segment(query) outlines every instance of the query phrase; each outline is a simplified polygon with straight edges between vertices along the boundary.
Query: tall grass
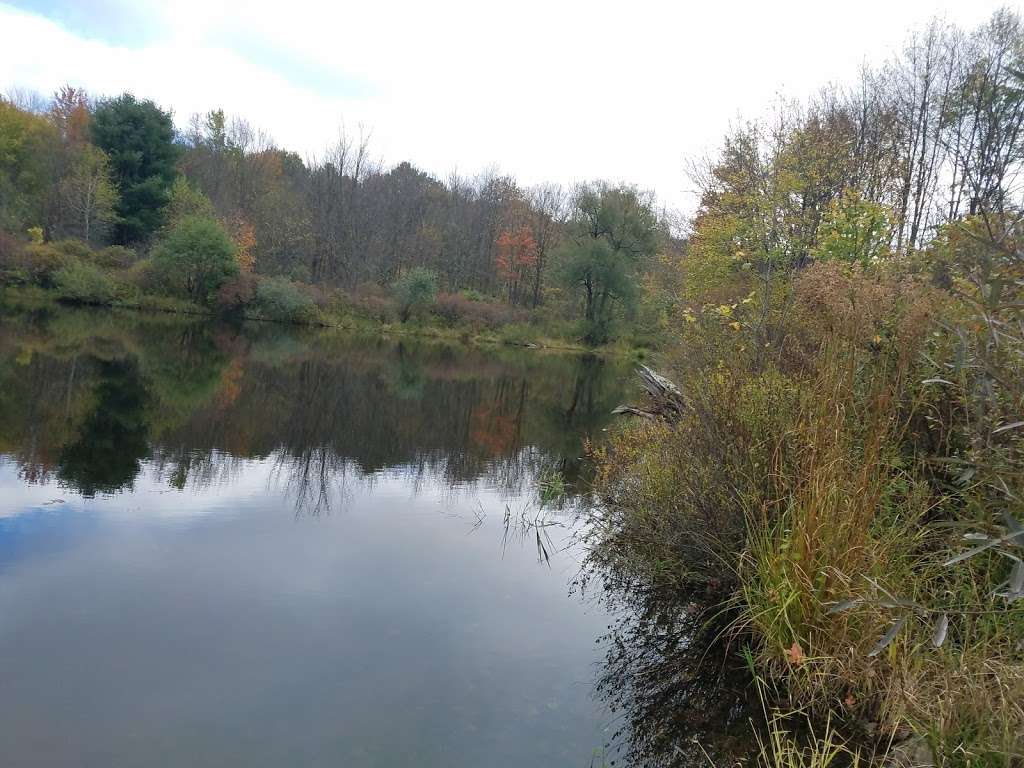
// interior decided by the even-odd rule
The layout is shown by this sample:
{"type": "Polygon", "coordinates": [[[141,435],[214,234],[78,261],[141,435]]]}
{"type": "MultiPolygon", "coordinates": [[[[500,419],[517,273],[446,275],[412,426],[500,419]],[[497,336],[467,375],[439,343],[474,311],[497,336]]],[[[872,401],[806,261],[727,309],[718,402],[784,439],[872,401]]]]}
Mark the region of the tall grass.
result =
{"type": "Polygon", "coordinates": [[[692,597],[695,582],[738,612],[732,632],[749,642],[757,673],[774,682],[793,706],[825,726],[819,750],[806,753],[786,736],[769,736],[763,750],[776,765],[823,765],[837,758],[835,728],[881,751],[913,734],[927,740],[938,761],[948,765],[1016,764],[1024,743],[1024,602],[1000,597],[999,583],[1013,582],[1014,552],[991,552],[949,566],[951,555],[964,548],[963,535],[1005,537],[1004,510],[1018,509],[1023,471],[1020,443],[991,437],[1024,404],[1013,390],[1018,361],[971,361],[972,349],[991,356],[1006,341],[980,339],[992,324],[976,318],[970,304],[889,268],[853,269],[824,264],[808,268],[779,290],[778,310],[750,323],[735,309],[724,324],[707,312],[684,325],[687,344],[670,370],[688,397],[691,411],[674,424],[639,424],[625,429],[600,456],[602,498],[593,562],[692,597]],[[999,375],[1011,378],[999,396],[999,375]]]}

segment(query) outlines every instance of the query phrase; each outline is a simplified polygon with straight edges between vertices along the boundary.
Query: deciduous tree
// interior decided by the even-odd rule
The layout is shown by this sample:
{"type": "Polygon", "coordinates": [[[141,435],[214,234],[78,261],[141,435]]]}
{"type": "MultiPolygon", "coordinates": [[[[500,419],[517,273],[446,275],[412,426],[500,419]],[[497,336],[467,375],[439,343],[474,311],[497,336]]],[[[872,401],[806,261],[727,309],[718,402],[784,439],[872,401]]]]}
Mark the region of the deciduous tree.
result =
{"type": "Polygon", "coordinates": [[[111,179],[109,160],[103,151],[90,144],[82,144],[73,150],[70,165],[59,185],[61,204],[69,219],[71,233],[79,235],[85,242],[90,243],[116,220],[116,211],[118,196],[116,188],[111,179]]]}
{"type": "Polygon", "coordinates": [[[235,258],[236,247],[223,227],[215,220],[194,216],[183,218],[153,250],[154,265],[168,286],[184,294],[194,301],[205,302],[228,280],[239,274],[239,266],[235,258]]]}
{"type": "Polygon", "coordinates": [[[613,312],[617,304],[631,305],[637,294],[636,271],[640,261],[654,254],[657,241],[657,222],[648,196],[631,187],[593,184],[582,187],[576,191],[570,237],[561,254],[561,276],[563,284],[581,297],[584,320],[583,336],[590,343],[603,343],[608,339],[613,312]]]}

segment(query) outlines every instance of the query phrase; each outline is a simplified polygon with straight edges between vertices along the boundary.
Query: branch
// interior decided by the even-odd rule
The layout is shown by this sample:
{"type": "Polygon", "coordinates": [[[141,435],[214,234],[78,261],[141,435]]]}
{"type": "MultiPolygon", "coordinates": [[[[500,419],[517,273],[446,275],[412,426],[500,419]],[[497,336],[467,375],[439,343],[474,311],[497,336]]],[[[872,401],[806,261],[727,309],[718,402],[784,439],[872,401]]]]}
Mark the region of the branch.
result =
{"type": "Polygon", "coordinates": [[[637,370],[637,374],[640,378],[642,386],[648,396],[650,403],[649,407],[641,407],[630,405],[621,405],[612,410],[613,414],[629,414],[651,419],[662,419],[669,422],[676,422],[690,406],[686,398],[673,382],[646,366],[642,365],[637,370]]]}

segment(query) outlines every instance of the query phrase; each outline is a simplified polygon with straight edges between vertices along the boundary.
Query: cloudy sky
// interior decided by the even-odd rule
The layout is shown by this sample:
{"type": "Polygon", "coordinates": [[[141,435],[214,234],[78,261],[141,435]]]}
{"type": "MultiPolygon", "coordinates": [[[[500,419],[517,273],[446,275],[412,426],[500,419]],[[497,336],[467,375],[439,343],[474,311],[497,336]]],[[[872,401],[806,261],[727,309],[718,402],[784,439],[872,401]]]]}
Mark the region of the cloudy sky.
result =
{"type": "Polygon", "coordinates": [[[862,61],[879,62],[900,46],[908,31],[936,15],[972,28],[1005,3],[994,0],[859,0],[855,2],[680,1],[526,0],[499,3],[482,0],[319,2],[315,0],[175,0],[0,0],[0,92],[16,86],[48,93],[65,83],[83,86],[95,95],[129,91],[171,108],[182,125],[190,114],[221,106],[267,130],[279,144],[305,155],[324,148],[344,126],[371,128],[374,152],[389,164],[408,159],[435,173],[473,173],[491,165],[528,183],[603,178],[630,181],[655,190],[668,204],[687,210],[692,203],[684,170],[685,158],[711,151],[732,119],[761,114],[777,94],[802,97],[830,81],[850,81],[862,61]]]}

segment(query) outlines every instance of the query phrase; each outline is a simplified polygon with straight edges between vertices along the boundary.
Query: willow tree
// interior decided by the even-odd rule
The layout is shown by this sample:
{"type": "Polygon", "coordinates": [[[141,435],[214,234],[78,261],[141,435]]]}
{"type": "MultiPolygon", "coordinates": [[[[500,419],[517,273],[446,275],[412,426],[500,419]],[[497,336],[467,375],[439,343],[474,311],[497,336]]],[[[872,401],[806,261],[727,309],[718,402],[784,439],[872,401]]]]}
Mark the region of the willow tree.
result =
{"type": "Polygon", "coordinates": [[[644,259],[654,254],[657,242],[657,221],[648,196],[631,186],[598,183],[581,186],[575,194],[573,215],[569,225],[569,235],[560,251],[560,282],[580,299],[583,313],[583,337],[588,343],[597,344],[607,342],[616,308],[633,308],[639,293],[636,269],[644,259]]]}

